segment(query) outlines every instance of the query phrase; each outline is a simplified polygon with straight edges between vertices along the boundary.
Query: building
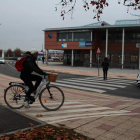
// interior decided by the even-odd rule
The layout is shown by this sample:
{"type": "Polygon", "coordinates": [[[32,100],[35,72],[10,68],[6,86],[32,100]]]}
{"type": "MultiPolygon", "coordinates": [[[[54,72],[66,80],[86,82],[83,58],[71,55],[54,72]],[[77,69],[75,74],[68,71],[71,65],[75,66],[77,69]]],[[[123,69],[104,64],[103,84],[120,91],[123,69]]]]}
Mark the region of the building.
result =
{"type": "Polygon", "coordinates": [[[108,57],[110,63],[110,67],[129,68],[139,68],[139,56],[140,52],[138,48],[136,48],[136,43],[139,47],[140,39],[140,19],[135,19],[137,20],[117,20],[115,24],[111,25],[104,21],[99,22],[77,27],[54,28],[47,28],[44,30],[45,34],[45,45],[46,55],[49,49],[53,50],[64,50],[64,56],[63,63],[64,65],[79,66],[85,66],[96,67],[98,58],[99,58],[100,65],[104,58],[104,57],[108,57]],[[98,46],[101,52],[102,53],[98,54],[97,55],[97,50],[98,46]]]}

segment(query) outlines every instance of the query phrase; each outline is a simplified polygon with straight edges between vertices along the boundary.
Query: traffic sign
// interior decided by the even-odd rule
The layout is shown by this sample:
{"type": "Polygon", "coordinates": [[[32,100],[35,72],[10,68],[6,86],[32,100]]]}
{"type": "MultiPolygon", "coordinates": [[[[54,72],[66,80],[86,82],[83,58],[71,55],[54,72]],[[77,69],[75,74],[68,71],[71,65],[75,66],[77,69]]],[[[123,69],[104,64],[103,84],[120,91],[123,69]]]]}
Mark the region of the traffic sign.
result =
{"type": "Polygon", "coordinates": [[[137,43],[136,46],[136,48],[140,48],[140,43],[137,43]]]}
{"type": "Polygon", "coordinates": [[[101,53],[100,48],[98,47],[96,52],[97,54],[101,53]]]}

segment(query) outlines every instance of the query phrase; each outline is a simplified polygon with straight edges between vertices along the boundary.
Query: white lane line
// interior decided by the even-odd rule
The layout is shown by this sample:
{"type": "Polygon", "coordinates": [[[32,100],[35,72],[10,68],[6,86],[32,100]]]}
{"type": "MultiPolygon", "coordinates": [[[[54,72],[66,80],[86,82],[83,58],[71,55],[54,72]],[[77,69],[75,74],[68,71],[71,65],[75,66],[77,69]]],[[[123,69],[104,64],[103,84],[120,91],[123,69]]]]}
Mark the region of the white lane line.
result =
{"type": "MultiPolygon", "coordinates": [[[[61,109],[66,109],[70,108],[70,109],[84,107],[92,107],[97,105],[87,104],[85,105],[76,105],[66,106],[62,106],[61,109]]],[[[22,109],[18,111],[41,111],[42,109],[42,111],[46,109],[43,108],[29,108],[28,110],[26,109],[22,109]]]]}
{"type": "Polygon", "coordinates": [[[117,82],[115,83],[120,82],[125,82],[130,84],[131,83],[135,83],[136,81],[129,80],[121,79],[118,80],[114,79],[109,79],[106,81],[110,81],[108,82],[113,81],[114,83],[117,82]]]}
{"type": "MultiPolygon", "coordinates": [[[[111,83],[112,84],[111,80],[110,83],[107,79],[106,81],[102,79],[102,80],[89,79],[88,82],[92,82],[90,81],[94,82],[95,85],[95,82],[100,84],[104,83],[109,84],[111,83]]],[[[128,83],[123,83],[125,82],[121,83],[120,81],[119,79],[119,81],[115,81],[115,86],[116,84],[119,85],[131,85],[128,83]]],[[[65,80],[68,81],[69,81],[69,79],[65,80]]],[[[85,80],[80,80],[83,81],[85,82],[85,80]]]]}
{"type": "MultiPolygon", "coordinates": [[[[124,83],[128,84],[136,82],[133,80],[121,79],[112,79],[108,78],[110,79],[106,80],[106,82],[115,81],[117,83],[122,82],[126,82],[124,83]]],[[[91,82],[91,80],[98,81],[103,81],[103,79],[97,79],[93,80],[95,79],[90,79],[91,82]]]]}
{"type": "Polygon", "coordinates": [[[12,66],[7,63],[7,65],[13,68],[13,69],[17,69],[16,68],[12,66]]]}
{"type": "Polygon", "coordinates": [[[98,115],[90,116],[83,117],[71,118],[60,120],[49,122],[46,123],[52,124],[61,122],[71,120],[79,119],[86,118],[99,117],[112,116],[116,116],[129,115],[137,115],[140,113],[119,113],[117,114],[102,115],[98,115]]]}
{"type": "MultiPolygon", "coordinates": [[[[70,110],[56,111],[42,112],[40,112],[42,116],[43,115],[50,115],[59,114],[70,113],[77,112],[75,113],[79,112],[83,112],[92,111],[103,110],[110,109],[112,108],[104,107],[100,107],[98,108],[90,108],[80,109],[70,110]]],[[[39,113],[27,113],[30,115],[34,116],[38,114],[39,113]]]]}
{"type": "MultiPolygon", "coordinates": [[[[63,106],[64,105],[69,104],[81,104],[81,102],[80,102],[74,101],[76,102],[64,102],[63,106]]],[[[39,103],[35,103],[30,105],[32,106],[30,107],[35,106],[41,106],[41,104],[39,103]]],[[[51,104],[50,102],[49,106],[52,105],[59,105],[61,103],[55,103],[51,104]]],[[[15,103],[11,103],[11,105],[15,105],[15,103]]],[[[5,105],[7,104],[2,104],[5,105]]],[[[21,102],[20,104],[22,104],[21,102]]]]}
{"type": "Polygon", "coordinates": [[[91,84],[87,84],[86,81],[84,84],[76,82],[76,83],[69,82],[65,81],[57,81],[57,83],[64,83],[77,85],[82,86],[92,87],[99,88],[103,89],[102,88],[104,89],[115,90],[118,88],[109,87],[109,84],[108,87],[107,86],[97,85],[92,85],[90,81],[89,83],[91,84]]]}
{"type": "Polygon", "coordinates": [[[107,91],[103,90],[91,88],[81,87],[83,86],[79,87],[81,86],[76,86],[65,84],[55,83],[51,83],[51,85],[55,85],[64,87],[68,87],[72,88],[85,90],[90,91],[101,93],[103,93],[107,91]]]}
{"type": "MultiPolygon", "coordinates": [[[[100,88],[112,90],[116,90],[117,88],[110,87],[99,85],[86,84],[86,81],[84,84],[80,83],[76,83],[78,82],[74,83],[65,81],[57,81],[56,85],[57,84],[58,84],[62,83],[70,85],[71,83],[71,86],[85,86],[88,88],[88,87],[95,88],[99,88],[102,89],[100,88]],[[74,84],[75,85],[73,85],[73,84],[74,84]]],[[[53,84],[55,84],[54,82],[53,84]]]]}
{"type": "MultiPolygon", "coordinates": [[[[90,81],[90,80],[97,81],[103,81],[103,78],[101,77],[88,77],[84,78],[70,78],[70,80],[82,80],[80,81],[84,80],[83,81],[87,80],[90,81]]],[[[109,78],[108,79],[106,82],[111,81],[122,82],[126,82],[126,84],[129,83],[134,83],[135,81],[134,80],[124,79],[115,79],[111,78],[113,79],[109,78]]],[[[62,80],[66,80],[68,79],[64,79],[62,80]]]]}
{"type": "Polygon", "coordinates": [[[51,121],[61,119],[69,118],[74,117],[79,117],[77,116],[81,117],[79,116],[85,116],[98,115],[110,114],[119,113],[127,113],[131,111],[119,110],[121,111],[109,111],[103,112],[93,113],[79,114],[67,115],[63,116],[51,117],[47,117],[47,116],[40,118],[40,120],[45,121],[51,121]]]}
{"type": "MultiPolygon", "coordinates": [[[[114,87],[125,88],[127,86],[122,86],[114,84],[113,85],[111,81],[111,84],[102,83],[94,82],[93,84],[93,81],[83,81],[75,80],[71,80],[67,79],[69,80],[64,80],[67,81],[72,82],[70,81],[74,82],[78,83],[76,82],[80,83],[84,83],[85,86],[85,84],[89,84],[100,85],[98,84],[105,86],[114,87]]],[[[57,82],[63,82],[59,80],[58,80],[57,82]]],[[[96,85],[96,87],[97,87],[97,86],[96,85]]]]}

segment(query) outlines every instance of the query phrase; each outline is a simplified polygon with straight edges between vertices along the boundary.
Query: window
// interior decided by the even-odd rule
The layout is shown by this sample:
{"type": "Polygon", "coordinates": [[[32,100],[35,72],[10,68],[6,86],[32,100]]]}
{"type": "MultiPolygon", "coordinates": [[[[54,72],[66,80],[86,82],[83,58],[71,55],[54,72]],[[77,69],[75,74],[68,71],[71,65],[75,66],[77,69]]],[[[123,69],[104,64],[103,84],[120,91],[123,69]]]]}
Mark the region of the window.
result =
{"type": "Polygon", "coordinates": [[[78,33],[74,33],[74,41],[91,41],[91,32],[76,32],[78,33]]]}
{"type": "MultiPolygon", "coordinates": [[[[109,33],[108,36],[108,42],[114,42],[113,37],[114,39],[113,33],[109,33]]],[[[106,34],[101,34],[101,40],[102,42],[106,42],[106,34]]]]}
{"type": "MultiPolygon", "coordinates": [[[[122,55],[117,56],[119,57],[119,64],[122,64],[122,55]]],[[[123,57],[123,61],[125,62],[125,54],[123,57]]]]}
{"type": "Polygon", "coordinates": [[[101,37],[101,41],[104,42],[106,41],[106,34],[102,34],[101,37]]]}
{"type": "Polygon", "coordinates": [[[85,54],[85,61],[90,61],[90,54],[85,54]]]}
{"type": "Polygon", "coordinates": [[[122,42],[122,33],[118,33],[116,34],[115,35],[115,42],[122,42]]]}
{"type": "Polygon", "coordinates": [[[109,62],[113,63],[113,54],[108,54],[107,57],[109,61],[109,62]]]}
{"type": "Polygon", "coordinates": [[[75,60],[79,61],[80,59],[80,54],[75,54],[75,60]]]}
{"type": "Polygon", "coordinates": [[[136,41],[139,42],[140,42],[140,33],[137,33],[136,36],[136,41]]]}
{"type": "Polygon", "coordinates": [[[138,55],[131,55],[131,63],[133,63],[137,62],[138,58],[138,55]]]}
{"type": "Polygon", "coordinates": [[[72,41],[72,33],[58,33],[58,41],[72,41]]]}
{"type": "Polygon", "coordinates": [[[126,39],[126,42],[140,42],[140,33],[138,33],[135,31],[133,32],[127,32],[125,33],[126,37],[125,35],[126,39]]]}

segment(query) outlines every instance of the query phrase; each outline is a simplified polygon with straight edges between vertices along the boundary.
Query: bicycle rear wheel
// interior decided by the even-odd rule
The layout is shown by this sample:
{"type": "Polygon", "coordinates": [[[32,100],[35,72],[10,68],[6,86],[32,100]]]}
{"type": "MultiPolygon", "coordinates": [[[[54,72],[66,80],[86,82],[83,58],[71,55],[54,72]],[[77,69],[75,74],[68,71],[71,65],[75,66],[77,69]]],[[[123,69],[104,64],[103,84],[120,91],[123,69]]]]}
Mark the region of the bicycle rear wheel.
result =
{"type": "Polygon", "coordinates": [[[49,86],[45,88],[41,91],[39,98],[40,102],[42,106],[43,107],[47,110],[50,111],[54,111],[58,109],[63,105],[64,101],[64,95],[63,91],[59,88],[55,86],[49,86]]]}
{"type": "Polygon", "coordinates": [[[25,99],[25,94],[26,96],[25,92],[26,92],[24,87],[20,85],[12,85],[8,87],[5,91],[4,96],[4,100],[5,102],[10,108],[15,109],[19,109],[23,107],[24,106],[23,103],[25,99]],[[19,94],[20,93],[22,94],[19,94]]]}

